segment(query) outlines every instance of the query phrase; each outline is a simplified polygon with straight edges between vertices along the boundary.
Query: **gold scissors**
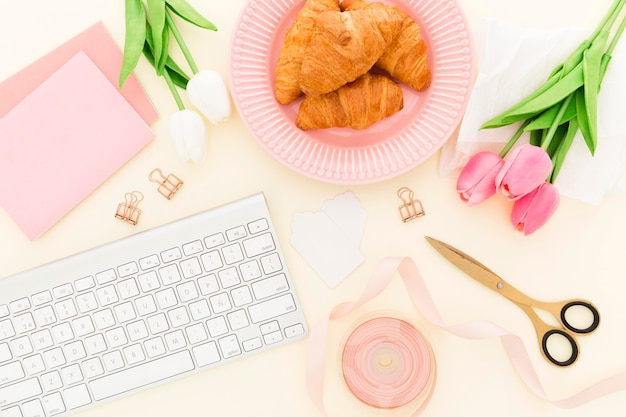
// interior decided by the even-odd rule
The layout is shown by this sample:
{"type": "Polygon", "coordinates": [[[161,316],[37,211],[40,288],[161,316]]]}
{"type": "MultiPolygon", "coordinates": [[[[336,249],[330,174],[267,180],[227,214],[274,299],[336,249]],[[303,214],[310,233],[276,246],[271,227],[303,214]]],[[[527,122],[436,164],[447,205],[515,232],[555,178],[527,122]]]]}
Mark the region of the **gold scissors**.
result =
{"type": "Polygon", "coordinates": [[[531,298],[516,289],[479,262],[461,251],[445,243],[430,237],[426,237],[428,242],[449,261],[474,279],[504,296],[517,305],[528,315],[534,326],[543,356],[553,364],[564,367],[572,364],[578,359],[579,349],[574,335],[584,335],[589,334],[596,330],[599,324],[600,318],[598,310],[588,301],[581,299],[575,299],[558,302],[542,302],[531,298]],[[560,360],[550,353],[548,341],[552,336],[560,336],[567,340],[571,349],[569,357],[564,360],[560,360]],[[592,317],[591,324],[585,328],[570,324],[567,318],[567,311],[574,307],[580,307],[587,310],[592,317]],[[555,317],[562,327],[554,326],[545,322],[540,318],[535,309],[543,310],[555,317]]]}

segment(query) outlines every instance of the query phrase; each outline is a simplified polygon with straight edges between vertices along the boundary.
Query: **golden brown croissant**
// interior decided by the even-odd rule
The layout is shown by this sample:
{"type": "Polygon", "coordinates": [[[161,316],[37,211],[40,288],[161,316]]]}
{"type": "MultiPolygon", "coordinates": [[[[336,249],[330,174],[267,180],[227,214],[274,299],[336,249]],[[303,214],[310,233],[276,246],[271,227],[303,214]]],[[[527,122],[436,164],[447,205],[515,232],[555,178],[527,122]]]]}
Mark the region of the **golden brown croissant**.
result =
{"type": "Polygon", "coordinates": [[[351,127],[355,129],[365,129],[376,122],[397,112],[403,108],[403,98],[402,91],[399,85],[384,75],[366,73],[353,82],[346,84],[335,91],[313,97],[306,95],[300,106],[295,124],[302,130],[319,129],[333,127],[351,127]]]}
{"type": "Polygon", "coordinates": [[[314,32],[305,50],[300,75],[300,87],[305,95],[312,96],[328,93],[354,80],[369,70],[380,57],[397,34],[400,23],[396,13],[391,9],[371,10],[364,8],[357,10],[342,12],[323,12],[318,16],[314,32]]]}
{"type": "Polygon", "coordinates": [[[300,89],[299,80],[300,70],[304,53],[304,50],[310,39],[314,29],[316,19],[321,12],[326,11],[339,11],[339,0],[307,0],[297,15],[293,23],[289,28],[286,33],[280,49],[275,72],[275,76],[274,91],[277,101],[282,104],[287,104],[298,98],[302,93],[300,89]]]}
{"type": "Polygon", "coordinates": [[[369,9],[380,14],[385,9],[391,9],[397,14],[397,18],[401,20],[400,31],[377,61],[376,66],[386,71],[389,75],[419,91],[426,89],[430,85],[431,77],[431,72],[428,61],[426,44],[422,38],[419,25],[402,8],[386,5],[379,2],[370,2],[362,0],[343,0],[341,6],[343,10],[356,10],[369,9]]]}

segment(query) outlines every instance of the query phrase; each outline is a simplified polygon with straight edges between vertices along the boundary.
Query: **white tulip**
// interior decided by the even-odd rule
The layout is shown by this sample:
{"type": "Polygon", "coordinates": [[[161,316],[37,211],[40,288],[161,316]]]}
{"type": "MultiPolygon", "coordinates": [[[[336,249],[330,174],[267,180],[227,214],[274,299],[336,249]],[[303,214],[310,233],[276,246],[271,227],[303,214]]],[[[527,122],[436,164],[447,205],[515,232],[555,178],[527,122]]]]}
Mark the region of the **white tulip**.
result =
{"type": "Polygon", "coordinates": [[[227,87],[223,79],[219,73],[213,70],[203,70],[196,73],[189,81],[186,88],[188,97],[191,102],[211,123],[215,124],[228,119],[231,115],[231,102],[227,87]]]}
{"type": "Polygon", "coordinates": [[[207,138],[205,124],[203,118],[195,111],[188,109],[184,109],[175,113],[170,117],[169,124],[169,131],[177,156],[181,162],[185,162],[190,159],[196,163],[201,163],[205,156],[207,147],[207,138]]]}

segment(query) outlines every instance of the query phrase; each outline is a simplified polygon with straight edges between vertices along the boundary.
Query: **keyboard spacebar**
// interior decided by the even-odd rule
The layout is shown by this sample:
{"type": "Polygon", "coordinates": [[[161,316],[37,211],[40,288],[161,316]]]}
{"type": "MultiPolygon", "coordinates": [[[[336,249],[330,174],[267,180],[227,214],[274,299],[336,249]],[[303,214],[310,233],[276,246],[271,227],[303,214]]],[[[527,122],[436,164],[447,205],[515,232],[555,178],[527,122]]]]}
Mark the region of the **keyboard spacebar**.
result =
{"type": "Polygon", "coordinates": [[[192,370],[194,367],[190,353],[187,351],[182,351],[175,354],[168,356],[100,378],[91,382],[90,386],[95,400],[99,400],[117,395],[188,371],[192,370]]]}

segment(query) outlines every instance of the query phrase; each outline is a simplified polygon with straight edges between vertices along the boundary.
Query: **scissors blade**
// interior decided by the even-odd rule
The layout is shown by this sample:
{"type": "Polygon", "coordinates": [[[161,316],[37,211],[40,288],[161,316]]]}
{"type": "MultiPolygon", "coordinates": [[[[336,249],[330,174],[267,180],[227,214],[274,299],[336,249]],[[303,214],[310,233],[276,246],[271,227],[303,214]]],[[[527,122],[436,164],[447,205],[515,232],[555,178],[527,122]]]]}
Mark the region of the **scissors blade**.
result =
{"type": "Polygon", "coordinates": [[[466,274],[490,288],[497,292],[502,288],[504,282],[502,278],[478,261],[465,253],[443,242],[426,235],[426,240],[441,254],[450,262],[466,273],[466,274]]]}

